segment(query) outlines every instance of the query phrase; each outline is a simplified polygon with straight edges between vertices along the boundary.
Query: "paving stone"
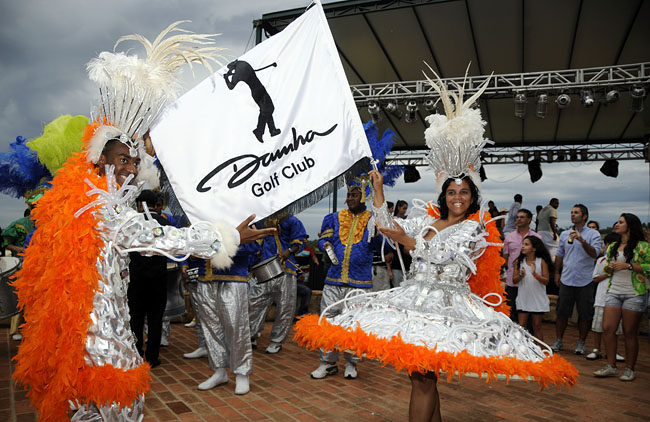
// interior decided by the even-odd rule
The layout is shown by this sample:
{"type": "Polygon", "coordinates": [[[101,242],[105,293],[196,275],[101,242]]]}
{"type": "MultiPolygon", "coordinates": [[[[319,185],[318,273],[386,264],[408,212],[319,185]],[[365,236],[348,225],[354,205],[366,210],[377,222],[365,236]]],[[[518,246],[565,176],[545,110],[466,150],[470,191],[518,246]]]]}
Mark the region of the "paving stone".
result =
{"type": "MultiPolygon", "coordinates": [[[[172,345],[161,350],[162,365],[152,370],[151,390],[146,397],[144,422],[165,421],[217,421],[343,422],[350,421],[401,422],[407,420],[410,382],[407,374],[368,360],[359,363],[359,379],[346,381],[343,377],[344,360],[339,361],[339,374],[322,380],[312,380],[308,374],[319,365],[318,352],[303,350],[288,338],[279,354],[269,355],[262,353],[267,344],[271,323],[267,323],[258,350],[254,352],[254,371],[251,375],[251,392],[243,396],[234,395],[234,375],[230,374],[229,383],[208,391],[199,391],[196,387],[213,373],[206,359],[183,359],[182,354],[196,349],[195,331],[178,324],[172,324],[172,345]]],[[[468,378],[439,381],[439,388],[444,422],[502,421],[511,422],[589,422],[599,420],[630,422],[647,421],[650,410],[647,394],[650,381],[650,344],[644,336],[639,342],[640,349],[635,382],[624,383],[615,378],[599,379],[592,376],[592,372],[601,367],[604,361],[588,361],[582,356],[576,356],[570,349],[560,354],[577,367],[580,374],[579,384],[570,389],[547,389],[542,392],[537,384],[513,381],[508,384],[468,378]],[[604,406],[613,400],[617,406],[604,406]]],[[[30,407],[24,390],[14,386],[9,374],[15,368],[9,361],[16,351],[7,334],[8,328],[0,324],[0,343],[0,383],[0,421],[36,421],[36,411],[30,407]]],[[[574,345],[577,335],[577,327],[568,326],[565,344],[574,345]]],[[[546,338],[553,338],[554,325],[544,323],[546,338]]],[[[620,340],[620,352],[625,350],[620,340]]]]}

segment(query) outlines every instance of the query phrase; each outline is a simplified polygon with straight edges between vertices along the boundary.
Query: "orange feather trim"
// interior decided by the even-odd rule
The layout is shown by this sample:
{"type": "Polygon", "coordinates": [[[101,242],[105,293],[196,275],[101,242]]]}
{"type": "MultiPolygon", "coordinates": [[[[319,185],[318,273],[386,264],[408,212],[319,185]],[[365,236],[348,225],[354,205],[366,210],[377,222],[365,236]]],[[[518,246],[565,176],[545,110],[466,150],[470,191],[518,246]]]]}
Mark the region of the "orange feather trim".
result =
{"type": "Polygon", "coordinates": [[[399,335],[387,340],[365,332],[359,327],[353,330],[334,325],[324,319],[318,324],[319,316],[311,314],[302,318],[296,323],[294,340],[300,345],[310,350],[322,349],[327,351],[333,349],[350,350],[359,356],[365,355],[366,358],[380,361],[385,365],[390,364],[398,371],[405,369],[410,374],[414,372],[445,372],[447,381],[451,381],[455,374],[460,377],[466,374],[478,374],[486,377],[487,381],[496,380],[499,375],[505,376],[507,380],[516,375],[526,380],[532,378],[544,388],[551,386],[573,386],[577,381],[578,373],[574,366],[558,355],[553,355],[539,362],[524,361],[509,357],[482,357],[474,356],[465,351],[459,353],[439,352],[428,347],[405,343],[399,335]]]}
{"type": "MultiPolygon", "coordinates": [[[[17,365],[12,377],[27,388],[32,405],[37,408],[41,421],[67,420],[68,400],[78,400],[83,403],[93,402],[98,404],[115,402],[128,406],[140,395],[149,390],[148,364],[132,370],[122,370],[111,366],[89,367],[85,364],[85,345],[88,329],[92,322],[90,316],[100,276],[95,266],[105,245],[97,230],[95,218],[89,210],[76,219],[73,213],[93,200],[85,194],[90,188],[83,182],[87,178],[98,187],[106,190],[106,178],[99,176],[82,151],[73,155],[57,173],[52,182],[53,187],[42,197],[32,213],[37,229],[26,251],[22,269],[17,273],[15,283],[20,307],[24,310],[23,340],[14,359],[17,365]]],[[[85,148],[99,123],[86,127],[83,139],[85,148]]]]}

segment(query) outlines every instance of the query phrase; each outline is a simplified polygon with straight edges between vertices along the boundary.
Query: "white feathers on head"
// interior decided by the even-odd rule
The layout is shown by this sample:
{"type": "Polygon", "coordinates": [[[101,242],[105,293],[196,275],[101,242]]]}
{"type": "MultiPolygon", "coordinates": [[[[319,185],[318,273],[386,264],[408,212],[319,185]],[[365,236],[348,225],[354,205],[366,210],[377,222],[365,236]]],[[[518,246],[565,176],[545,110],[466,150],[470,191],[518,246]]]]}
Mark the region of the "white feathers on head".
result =
{"type": "Polygon", "coordinates": [[[436,174],[436,188],[439,192],[442,185],[447,178],[458,178],[466,175],[470,176],[476,185],[480,188],[480,179],[479,172],[481,165],[480,156],[484,145],[494,143],[483,137],[486,123],[482,120],[480,109],[472,107],[487,87],[490,77],[479,87],[478,91],[466,101],[463,101],[465,80],[462,86],[456,85],[458,93],[448,90],[445,84],[431,67],[427,65],[438,81],[432,80],[423,72],[430,84],[439,95],[444,107],[445,114],[435,114],[428,116],[426,120],[429,126],[425,131],[425,140],[430,150],[426,157],[429,163],[436,174]]]}
{"type": "MultiPolygon", "coordinates": [[[[222,49],[214,47],[213,38],[216,34],[194,34],[177,26],[188,21],[179,21],[172,24],[159,34],[153,42],[140,35],[123,36],[115,43],[114,50],[122,41],[133,40],[141,42],[147,51],[145,59],[123,53],[102,52],[87,64],[90,79],[96,82],[100,89],[100,99],[91,116],[91,120],[105,122],[130,138],[136,143],[140,142],[141,137],[152,125],[167,104],[174,101],[179,90],[175,72],[184,64],[189,64],[191,68],[193,62],[199,62],[213,72],[209,62],[219,63],[220,56],[216,53],[222,49]],[[182,32],[180,34],[167,37],[171,32],[182,32]]],[[[100,133],[101,136],[92,136],[88,154],[89,160],[95,163],[109,138],[100,133]]]]}

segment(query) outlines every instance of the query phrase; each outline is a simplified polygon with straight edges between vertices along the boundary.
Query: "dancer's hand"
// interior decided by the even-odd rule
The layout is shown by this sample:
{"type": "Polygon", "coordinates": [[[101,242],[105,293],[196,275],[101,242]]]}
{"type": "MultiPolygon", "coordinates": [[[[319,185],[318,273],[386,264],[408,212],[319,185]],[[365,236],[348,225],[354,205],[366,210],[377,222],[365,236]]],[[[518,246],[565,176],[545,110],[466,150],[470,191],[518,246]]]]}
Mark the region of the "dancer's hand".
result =
{"type": "Polygon", "coordinates": [[[415,239],[409,237],[398,223],[394,221],[395,228],[393,229],[381,226],[380,222],[376,222],[379,232],[392,240],[401,244],[409,251],[415,249],[415,239]]]}
{"type": "Polygon", "coordinates": [[[381,207],[385,200],[383,189],[383,175],[376,170],[372,170],[368,173],[372,183],[374,194],[373,205],[377,208],[381,207]]]}
{"type": "Polygon", "coordinates": [[[256,240],[261,239],[267,236],[275,234],[276,228],[256,229],[255,225],[248,226],[255,219],[256,215],[252,214],[246,219],[242,222],[236,228],[240,235],[240,244],[250,243],[256,240]]]}

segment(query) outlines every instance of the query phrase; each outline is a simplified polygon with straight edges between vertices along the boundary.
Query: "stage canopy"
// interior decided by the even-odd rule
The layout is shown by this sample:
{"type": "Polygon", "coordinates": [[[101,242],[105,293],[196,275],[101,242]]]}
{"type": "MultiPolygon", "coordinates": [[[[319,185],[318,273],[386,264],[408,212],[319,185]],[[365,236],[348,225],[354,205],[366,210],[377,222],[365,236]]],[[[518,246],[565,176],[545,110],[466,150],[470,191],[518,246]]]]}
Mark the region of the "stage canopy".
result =
{"type": "MultiPolygon", "coordinates": [[[[414,151],[424,148],[424,117],[430,113],[425,107],[438,99],[424,81],[424,60],[443,78],[461,80],[470,61],[470,92],[493,71],[496,76],[479,103],[488,122],[486,136],[496,142],[495,151],[505,147],[518,151],[518,163],[523,161],[522,151],[538,152],[563,146],[584,146],[582,159],[637,159],[646,157],[650,131],[650,105],[647,94],[650,89],[650,2],[641,0],[543,0],[441,0],[375,1],[351,0],[323,5],[362,119],[371,120],[368,107],[374,103],[380,108],[378,125],[382,128],[391,127],[398,135],[397,149],[414,151]],[[415,122],[407,124],[405,117],[397,118],[386,110],[393,104],[406,115],[406,104],[416,104],[415,122]],[[638,153],[619,156],[591,154],[592,150],[615,150],[625,144],[638,153]],[[526,118],[515,117],[515,96],[526,100],[526,118]],[[535,115],[541,95],[545,95],[548,103],[544,118],[535,115]],[[636,103],[646,107],[640,112],[632,111],[632,95],[645,94],[636,103]],[[561,110],[555,102],[562,93],[569,96],[570,104],[561,110]],[[583,100],[589,101],[589,95],[593,96],[593,106],[585,107],[583,100]]],[[[257,42],[280,31],[305,9],[295,9],[265,14],[253,24],[257,29],[257,42]]],[[[544,162],[559,158],[542,152],[544,162]]]]}

